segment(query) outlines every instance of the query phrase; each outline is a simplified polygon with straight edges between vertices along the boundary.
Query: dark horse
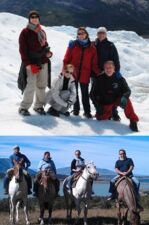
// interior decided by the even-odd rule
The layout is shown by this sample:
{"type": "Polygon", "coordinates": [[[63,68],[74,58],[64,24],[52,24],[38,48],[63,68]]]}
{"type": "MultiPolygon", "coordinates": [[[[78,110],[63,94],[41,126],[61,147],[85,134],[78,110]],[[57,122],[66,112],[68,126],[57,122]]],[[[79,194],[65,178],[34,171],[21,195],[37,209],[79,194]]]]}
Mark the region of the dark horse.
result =
{"type": "Polygon", "coordinates": [[[134,186],[131,179],[125,176],[124,176],[117,181],[116,186],[117,192],[117,196],[116,205],[118,209],[118,225],[124,225],[128,224],[127,217],[129,212],[130,218],[130,224],[133,225],[140,225],[140,216],[139,214],[140,212],[137,207],[137,200],[135,191],[134,186]]]}
{"type": "Polygon", "coordinates": [[[40,177],[41,175],[40,184],[39,182],[38,197],[40,209],[40,216],[39,221],[41,225],[45,224],[44,223],[44,213],[45,209],[48,209],[49,215],[48,222],[51,223],[51,218],[52,210],[55,198],[56,198],[56,192],[55,187],[53,183],[53,180],[56,178],[54,173],[52,171],[47,170],[43,171],[42,170],[40,177]]]}

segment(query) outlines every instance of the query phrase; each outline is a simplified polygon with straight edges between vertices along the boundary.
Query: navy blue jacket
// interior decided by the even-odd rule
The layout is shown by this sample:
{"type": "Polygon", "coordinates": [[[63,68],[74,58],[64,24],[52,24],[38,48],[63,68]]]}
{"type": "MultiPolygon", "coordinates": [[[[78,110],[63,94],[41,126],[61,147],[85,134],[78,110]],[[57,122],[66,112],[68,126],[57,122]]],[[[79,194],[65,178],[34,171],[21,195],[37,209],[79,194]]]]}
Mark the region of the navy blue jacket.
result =
{"type": "Polygon", "coordinates": [[[23,168],[26,169],[29,167],[30,167],[31,163],[27,157],[23,154],[22,153],[14,154],[16,153],[12,154],[10,157],[10,161],[13,168],[15,164],[15,160],[17,162],[23,161],[23,168]]]}
{"type": "Polygon", "coordinates": [[[117,73],[120,69],[120,64],[118,52],[114,44],[115,43],[110,42],[107,38],[105,39],[101,42],[100,43],[99,39],[96,39],[95,42],[93,42],[97,50],[98,61],[98,65],[101,71],[103,71],[104,65],[105,62],[109,60],[112,60],[114,62],[115,66],[115,70],[117,73]]]}

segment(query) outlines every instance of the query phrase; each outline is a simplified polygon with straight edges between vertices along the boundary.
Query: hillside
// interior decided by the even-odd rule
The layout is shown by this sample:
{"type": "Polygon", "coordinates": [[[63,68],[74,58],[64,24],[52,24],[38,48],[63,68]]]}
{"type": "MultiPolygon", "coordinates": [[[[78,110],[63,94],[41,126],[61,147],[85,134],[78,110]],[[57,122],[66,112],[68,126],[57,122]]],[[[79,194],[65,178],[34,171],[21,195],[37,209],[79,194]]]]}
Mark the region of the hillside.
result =
{"type": "Polygon", "coordinates": [[[36,0],[27,0],[23,1],[17,0],[0,0],[0,12],[8,12],[13,13],[27,17],[28,11],[34,9],[41,11],[43,25],[44,24],[50,26],[69,25],[77,27],[81,25],[92,27],[107,26],[111,30],[120,30],[122,29],[135,31],[140,34],[149,34],[149,0],[133,0],[129,1],[121,0],[86,0],[88,1],[80,0],[48,0],[44,1],[36,0]]]}

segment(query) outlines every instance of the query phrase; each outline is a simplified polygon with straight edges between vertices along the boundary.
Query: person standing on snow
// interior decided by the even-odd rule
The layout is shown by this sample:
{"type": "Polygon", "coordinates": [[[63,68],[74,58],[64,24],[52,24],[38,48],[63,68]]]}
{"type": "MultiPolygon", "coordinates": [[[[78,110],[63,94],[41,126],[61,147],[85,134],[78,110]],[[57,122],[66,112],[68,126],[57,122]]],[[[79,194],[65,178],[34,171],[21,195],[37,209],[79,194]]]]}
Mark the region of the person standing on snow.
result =
{"type": "Polygon", "coordinates": [[[28,110],[31,106],[33,102],[34,96],[35,93],[35,96],[34,111],[41,115],[45,115],[45,112],[43,107],[45,103],[45,90],[47,86],[48,82],[48,67],[49,59],[52,55],[52,54],[48,45],[47,40],[46,34],[45,32],[40,25],[40,16],[38,12],[36,11],[30,11],[28,16],[29,20],[27,27],[22,30],[20,35],[19,38],[19,49],[23,65],[24,65],[26,74],[26,82],[27,80],[26,86],[24,90],[23,96],[23,100],[20,105],[19,111],[19,115],[20,114],[24,116],[29,116],[30,114],[28,110]]]}
{"type": "Polygon", "coordinates": [[[76,40],[70,41],[63,61],[64,62],[64,66],[67,64],[72,64],[75,68],[76,71],[75,76],[77,92],[77,99],[74,105],[73,115],[77,116],[79,115],[80,107],[78,91],[78,86],[80,85],[81,90],[83,107],[84,111],[84,115],[87,119],[92,118],[89,99],[89,84],[92,70],[96,75],[99,75],[100,71],[98,67],[97,60],[97,54],[95,46],[92,45],[90,39],[89,40],[89,35],[87,31],[84,27],[80,27],[77,31],[77,36],[76,40]]]}

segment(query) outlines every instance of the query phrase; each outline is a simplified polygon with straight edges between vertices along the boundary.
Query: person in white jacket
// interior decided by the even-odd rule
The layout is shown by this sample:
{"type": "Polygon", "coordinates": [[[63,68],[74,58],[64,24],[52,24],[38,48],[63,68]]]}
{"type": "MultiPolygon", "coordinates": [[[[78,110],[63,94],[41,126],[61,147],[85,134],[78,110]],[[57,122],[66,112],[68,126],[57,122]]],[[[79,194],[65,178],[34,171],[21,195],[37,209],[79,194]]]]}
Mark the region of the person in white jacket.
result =
{"type": "Polygon", "coordinates": [[[51,90],[47,93],[46,102],[52,106],[48,109],[47,113],[53,116],[59,117],[61,113],[62,114],[66,116],[70,116],[69,109],[76,101],[76,89],[74,75],[74,66],[71,64],[69,64],[65,66],[62,73],[56,78],[52,85],[52,86],[51,90]]]}

